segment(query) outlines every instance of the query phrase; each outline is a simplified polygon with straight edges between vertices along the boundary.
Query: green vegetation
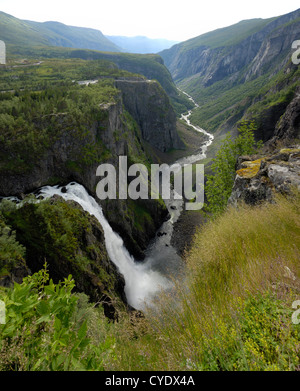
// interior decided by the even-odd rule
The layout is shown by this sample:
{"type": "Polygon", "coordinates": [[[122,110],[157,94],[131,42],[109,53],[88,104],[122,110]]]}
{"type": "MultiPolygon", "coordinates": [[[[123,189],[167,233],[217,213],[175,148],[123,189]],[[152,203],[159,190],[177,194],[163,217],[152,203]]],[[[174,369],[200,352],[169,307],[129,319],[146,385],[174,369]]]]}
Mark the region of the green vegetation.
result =
{"type": "Polygon", "coordinates": [[[267,73],[253,80],[244,83],[231,86],[230,82],[227,78],[212,85],[204,89],[200,89],[201,80],[189,82],[182,82],[180,85],[192,94],[201,107],[193,110],[191,121],[212,132],[220,131],[223,127],[227,128],[244,118],[251,118],[256,120],[259,126],[261,126],[261,121],[264,117],[264,111],[267,111],[271,106],[282,104],[286,107],[293,98],[295,88],[298,84],[300,73],[299,67],[294,67],[288,75],[285,70],[281,70],[277,75],[271,77],[267,73]]]}
{"type": "Polygon", "coordinates": [[[14,60],[8,65],[1,68],[0,77],[0,89],[2,93],[13,90],[42,90],[49,86],[63,86],[74,81],[79,81],[99,79],[113,79],[119,77],[128,77],[137,76],[127,71],[119,69],[111,61],[98,59],[91,61],[77,58],[69,59],[54,59],[46,59],[37,62],[36,57],[31,59],[14,60]]]}
{"type": "Polygon", "coordinates": [[[0,325],[0,370],[11,371],[25,371],[92,370],[103,370],[103,363],[108,355],[113,353],[114,341],[104,335],[92,335],[89,331],[88,324],[98,321],[98,327],[103,321],[97,310],[87,303],[87,297],[83,295],[73,295],[74,282],[70,276],[56,285],[50,280],[46,268],[33,275],[26,277],[21,285],[15,284],[14,288],[0,294],[6,305],[6,325],[0,325]]]}
{"type": "MultiPolygon", "coordinates": [[[[21,60],[25,57],[30,61],[38,59],[65,59],[70,65],[70,61],[79,60],[97,61],[102,60],[103,63],[110,64],[109,68],[111,76],[114,76],[113,72],[119,76],[143,76],[149,79],[158,81],[164,89],[170,98],[172,104],[178,116],[187,109],[193,106],[186,96],[178,91],[173,81],[170,73],[164,65],[160,56],[153,54],[112,53],[101,52],[93,50],[74,49],[55,47],[31,47],[25,46],[21,47],[16,44],[7,46],[8,57],[12,59],[11,61],[21,60]]],[[[93,76],[83,78],[86,79],[93,78],[93,76]]]]}
{"type": "Polygon", "coordinates": [[[43,271],[25,280],[22,285],[15,284],[14,288],[0,292],[0,297],[7,305],[7,325],[0,325],[0,369],[13,370],[43,369],[50,370],[78,369],[107,370],[254,370],[265,371],[284,370],[292,371],[299,368],[300,326],[292,323],[292,302],[298,298],[300,272],[299,265],[300,199],[298,193],[288,198],[278,197],[275,204],[266,204],[256,207],[242,205],[237,209],[231,208],[214,220],[209,221],[196,235],[191,251],[186,256],[187,270],[186,279],[175,282],[174,291],[164,294],[156,304],[156,310],[147,309],[146,318],[134,317],[122,312],[117,323],[108,323],[100,310],[87,303],[87,298],[70,293],[74,283],[69,279],[57,286],[47,282],[47,274],[43,271]]]}
{"type": "Polygon", "coordinates": [[[20,263],[24,263],[25,249],[16,239],[16,232],[12,230],[9,226],[6,225],[3,217],[0,213],[0,278],[6,275],[15,267],[20,263]]]}
{"type": "MultiPolygon", "coordinates": [[[[127,71],[120,71],[112,64],[105,61],[99,61],[89,62],[81,60],[72,61],[50,60],[36,66],[9,68],[2,70],[0,77],[0,90],[5,91],[11,90],[11,92],[0,93],[1,106],[0,111],[0,142],[1,146],[0,159],[0,171],[21,173],[31,170],[55,142],[64,134],[72,134],[75,141],[79,139],[83,141],[81,149],[74,151],[74,157],[78,170],[85,166],[101,160],[107,159],[109,155],[101,140],[92,140],[89,130],[95,122],[104,123],[106,114],[105,110],[101,110],[100,104],[116,102],[119,98],[119,92],[114,86],[114,77],[128,75],[127,71]],[[99,77],[98,83],[87,86],[79,85],[72,80],[88,80],[99,77]]],[[[72,153],[72,144],[69,149],[72,153]]]]}
{"type": "Polygon", "coordinates": [[[238,156],[252,154],[263,145],[260,143],[255,143],[254,134],[256,127],[255,122],[252,121],[248,122],[243,122],[239,128],[239,135],[235,140],[228,134],[212,162],[210,169],[213,173],[213,175],[208,175],[205,191],[206,193],[208,204],[206,209],[214,214],[221,213],[226,208],[228,200],[231,194],[236,172],[235,167],[238,156]]]}
{"type": "Polygon", "coordinates": [[[215,30],[181,43],[160,53],[179,88],[189,93],[200,106],[192,112],[191,121],[209,131],[219,134],[229,131],[235,132],[237,122],[243,119],[256,119],[258,126],[257,139],[267,140],[271,132],[270,128],[274,127],[287,106],[294,97],[294,91],[299,82],[299,68],[291,63],[291,44],[294,40],[292,27],[298,28],[299,22],[299,9],[289,14],[269,19],[259,19],[245,20],[231,26],[215,30]],[[276,44],[281,38],[281,46],[276,44]]]}
{"type": "Polygon", "coordinates": [[[294,370],[299,366],[300,327],[291,323],[291,317],[293,312],[292,303],[298,296],[300,270],[299,265],[299,194],[295,198],[289,199],[279,198],[274,205],[266,204],[261,207],[242,206],[237,210],[232,208],[206,225],[196,234],[193,246],[186,259],[188,269],[187,276],[183,281],[175,282],[175,290],[166,295],[161,301],[156,310],[147,314],[148,321],[136,327],[137,338],[131,338],[118,330],[116,341],[116,353],[120,358],[119,363],[114,365],[112,369],[141,370],[294,370]]]}
{"type": "MultiPolygon", "coordinates": [[[[17,232],[10,236],[6,235],[9,228],[4,229],[1,239],[3,246],[1,250],[2,266],[0,270],[0,275],[2,267],[12,269],[14,265],[24,257],[29,268],[33,271],[38,271],[46,258],[52,275],[57,281],[67,269],[77,281],[92,267],[93,272],[101,278],[102,289],[107,293],[114,290],[115,280],[108,267],[107,255],[104,243],[98,243],[96,239],[104,239],[103,233],[97,228],[99,224],[74,203],[65,201],[60,198],[33,203],[34,199],[18,208],[13,202],[5,200],[0,203],[2,215],[7,226],[12,227],[17,232]],[[24,248],[26,248],[26,256],[24,256],[24,248]],[[9,263],[4,262],[5,258],[9,263]],[[15,264],[10,265],[11,261],[15,264]]],[[[81,282],[89,291],[89,280],[81,282]]]]}
{"type": "Polygon", "coordinates": [[[0,12],[1,39],[5,41],[8,44],[17,42],[21,45],[27,45],[29,41],[33,46],[38,45],[47,45],[47,39],[39,34],[30,26],[26,22],[16,18],[3,12],[0,12]]]}
{"type": "MultiPolygon", "coordinates": [[[[103,230],[96,219],[85,212],[75,202],[65,202],[59,197],[41,201],[30,199],[18,205],[3,199],[0,205],[0,278],[6,287],[0,288],[0,299],[6,303],[6,325],[0,325],[0,370],[216,370],[220,371],[269,370],[298,370],[300,366],[300,326],[292,323],[292,303],[299,298],[300,192],[285,197],[277,196],[273,203],[256,206],[240,205],[236,208],[226,207],[234,179],[236,160],[239,155],[252,153],[259,147],[254,136],[269,108],[285,106],[292,100],[299,78],[300,67],[286,68],[274,75],[266,69],[259,78],[243,82],[247,65],[233,84],[227,77],[202,90],[202,78],[181,80],[181,86],[194,96],[200,105],[193,113],[192,121],[209,130],[216,132],[218,151],[211,164],[206,188],[207,210],[213,217],[196,234],[190,250],[185,256],[185,274],[177,279],[172,288],[155,298],[155,307],[147,308],[144,317],[138,312],[127,312],[122,299],[124,282],[110,261],[105,247],[103,230]],[[220,147],[225,125],[239,126],[239,134],[234,140],[228,135],[220,147]],[[26,275],[21,284],[13,283],[16,274],[23,266],[22,273],[26,275]],[[113,316],[108,320],[108,311],[114,312],[113,316]],[[34,274],[28,277],[29,268],[34,274]]],[[[20,47],[23,41],[17,42],[13,32],[24,32],[23,39],[39,45],[40,36],[17,20],[10,20],[12,29],[8,29],[10,64],[0,68],[0,175],[29,174],[62,136],[70,157],[64,165],[74,174],[97,162],[115,158],[104,145],[99,134],[107,126],[107,104],[119,102],[120,93],[113,85],[117,77],[144,77],[158,80],[168,94],[178,114],[191,106],[186,96],[178,93],[170,75],[159,56],[118,53],[103,53],[91,50],[46,47],[43,41],[40,47],[20,47]],[[79,86],[77,81],[98,79],[98,83],[87,86],[79,86]],[[95,139],[90,138],[89,131],[96,120],[98,124],[95,139]],[[77,141],[78,148],[73,148],[72,140],[77,141]]],[[[151,208],[160,208],[161,199],[153,206],[131,201],[118,204],[123,213],[116,212],[114,203],[107,210],[116,226],[121,215],[132,230],[129,235],[145,240],[145,232],[155,231],[151,208]]],[[[190,49],[204,44],[213,47],[232,45],[261,29],[271,21],[258,19],[241,23],[189,41],[190,49]]],[[[140,141],[140,130],[131,116],[124,110],[121,120],[125,132],[114,131],[114,142],[126,141],[130,163],[149,163],[140,141]]],[[[191,148],[194,139],[190,130],[182,129],[187,147],[191,148]]],[[[51,24],[53,39],[57,40],[65,26],[51,24]]],[[[55,185],[59,180],[56,173],[48,180],[55,185]]]]}

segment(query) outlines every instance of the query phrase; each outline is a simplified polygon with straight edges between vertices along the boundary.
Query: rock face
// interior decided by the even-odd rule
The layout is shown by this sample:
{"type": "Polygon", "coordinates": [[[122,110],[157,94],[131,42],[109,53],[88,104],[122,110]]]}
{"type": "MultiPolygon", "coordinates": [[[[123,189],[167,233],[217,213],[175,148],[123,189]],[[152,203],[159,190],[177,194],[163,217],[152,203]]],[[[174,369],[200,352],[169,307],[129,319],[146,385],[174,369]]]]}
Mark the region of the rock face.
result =
{"type": "MultiPolygon", "coordinates": [[[[75,181],[83,185],[96,198],[96,187],[99,180],[96,176],[96,170],[100,163],[111,163],[118,169],[118,156],[123,155],[128,156],[129,160],[133,161],[137,160],[146,161],[147,157],[144,153],[142,143],[142,136],[138,128],[124,110],[121,95],[114,103],[102,105],[99,109],[102,118],[95,121],[92,127],[88,129],[84,137],[79,136],[76,129],[61,132],[60,136],[48,147],[46,152],[33,166],[31,170],[19,173],[11,172],[0,172],[0,196],[20,195],[31,192],[44,185],[59,184],[66,184],[71,181],[75,181]],[[91,150],[99,157],[91,161],[85,162],[85,157],[91,150]]],[[[130,252],[139,259],[143,259],[145,250],[149,242],[167,215],[167,210],[163,203],[152,200],[145,202],[131,202],[131,200],[106,200],[101,203],[105,214],[112,227],[123,237],[125,244],[130,252]]],[[[160,122],[159,108],[156,112],[152,112],[153,121],[160,122]]],[[[154,101],[153,108],[160,102],[154,101]]],[[[65,120],[62,115],[61,122],[65,120]]],[[[164,129],[169,135],[169,130],[164,129]]]]}
{"type": "Polygon", "coordinates": [[[126,109],[133,117],[139,125],[141,130],[143,139],[156,148],[163,152],[165,152],[173,148],[176,149],[184,148],[184,144],[180,139],[177,133],[176,126],[176,116],[170,104],[169,99],[157,82],[143,79],[137,80],[116,80],[115,86],[122,91],[122,99],[126,109]]]}
{"type": "Polygon", "coordinates": [[[285,112],[276,125],[274,134],[272,138],[268,144],[273,144],[280,140],[286,140],[291,139],[300,138],[300,87],[298,87],[295,92],[295,97],[287,107],[285,112]]]}
{"type": "Polygon", "coordinates": [[[266,72],[266,68],[271,68],[275,65],[279,70],[287,61],[287,56],[291,51],[291,45],[293,41],[298,39],[300,31],[300,22],[291,24],[292,21],[297,21],[300,15],[300,11],[298,10],[272,20],[270,19],[263,24],[263,20],[243,21],[236,25],[220,30],[223,34],[223,40],[219,35],[218,30],[176,45],[171,48],[160,53],[175,80],[181,80],[186,78],[195,77],[199,80],[202,86],[206,87],[210,86],[216,82],[230,76],[232,81],[238,80],[242,82],[258,76],[266,72]],[[235,36],[226,39],[229,28],[234,28],[239,32],[241,39],[235,36]],[[247,30],[247,36],[243,40],[243,35],[247,30]],[[239,41],[231,45],[231,41],[239,41]],[[240,71],[244,69],[247,70],[241,74],[240,71]]]}
{"type": "Polygon", "coordinates": [[[299,86],[299,65],[293,64],[292,56],[295,51],[292,47],[293,42],[299,40],[300,32],[300,9],[288,14],[273,18],[245,20],[228,27],[216,30],[176,45],[171,48],[160,53],[175,80],[182,89],[192,95],[199,105],[192,118],[209,131],[214,132],[218,136],[230,132],[234,137],[237,133],[238,121],[252,119],[257,123],[258,129],[255,135],[256,139],[266,142],[274,137],[278,139],[283,138],[286,133],[289,138],[296,137],[299,132],[299,89],[295,92],[295,87],[299,86]]]}
{"type": "Polygon", "coordinates": [[[231,205],[237,205],[239,201],[243,201],[248,204],[254,205],[264,201],[268,201],[272,202],[276,192],[283,193],[289,193],[292,188],[297,188],[300,192],[300,145],[296,145],[276,151],[271,155],[262,157],[254,156],[242,156],[238,159],[236,176],[231,196],[228,202],[231,205]]]}

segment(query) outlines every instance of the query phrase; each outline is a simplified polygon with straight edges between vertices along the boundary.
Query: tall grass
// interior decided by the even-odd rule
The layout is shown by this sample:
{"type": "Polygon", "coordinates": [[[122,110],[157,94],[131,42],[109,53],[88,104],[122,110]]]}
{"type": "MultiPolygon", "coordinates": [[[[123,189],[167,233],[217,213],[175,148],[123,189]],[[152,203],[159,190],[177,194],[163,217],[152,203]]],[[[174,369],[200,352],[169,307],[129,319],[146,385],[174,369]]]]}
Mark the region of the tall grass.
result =
{"type": "Polygon", "coordinates": [[[259,207],[241,206],[237,209],[230,209],[215,220],[208,223],[195,236],[193,247],[186,257],[188,272],[186,277],[180,282],[175,282],[176,289],[170,293],[163,295],[155,311],[149,309],[142,334],[137,326],[135,337],[124,338],[124,332],[120,332],[116,339],[117,345],[118,364],[113,365],[115,369],[142,370],[157,369],[168,370],[292,370],[299,369],[300,335],[300,325],[294,325],[291,320],[293,300],[300,299],[300,195],[288,198],[278,197],[275,204],[265,204],[259,207]]]}

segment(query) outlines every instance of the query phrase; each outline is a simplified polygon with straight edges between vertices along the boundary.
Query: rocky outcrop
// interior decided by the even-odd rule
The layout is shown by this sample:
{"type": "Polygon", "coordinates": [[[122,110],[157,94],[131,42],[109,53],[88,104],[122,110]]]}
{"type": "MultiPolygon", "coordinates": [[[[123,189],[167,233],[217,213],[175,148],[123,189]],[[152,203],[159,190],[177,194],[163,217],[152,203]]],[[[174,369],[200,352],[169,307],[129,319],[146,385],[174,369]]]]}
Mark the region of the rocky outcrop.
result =
{"type": "Polygon", "coordinates": [[[127,303],[124,291],[125,282],[123,277],[109,258],[106,250],[103,229],[96,218],[83,210],[80,205],[73,201],[64,201],[60,196],[54,196],[50,199],[41,203],[26,203],[22,206],[14,209],[10,207],[8,212],[3,212],[7,222],[16,232],[16,237],[19,243],[26,248],[26,264],[21,271],[19,265],[11,271],[11,281],[16,281],[16,273],[23,272],[23,278],[25,271],[33,273],[41,269],[46,261],[50,276],[56,283],[71,275],[75,281],[75,290],[87,294],[92,302],[102,302],[106,316],[113,319],[117,316],[116,307],[127,303]]]}
{"type": "MultiPolygon", "coordinates": [[[[123,103],[120,95],[114,102],[99,107],[99,119],[94,121],[93,125],[82,134],[76,129],[64,128],[64,124],[68,121],[67,116],[61,115],[62,130],[59,135],[47,149],[41,158],[33,157],[32,169],[26,171],[16,172],[0,171],[0,196],[6,196],[17,195],[17,196],[34,191],[43,185],[66,184],[71,181],[75,181],[83,185],[96,198],[96,186],[99,180],[96,176],[96,170],[100,163],[111,163],[118,169],[118,156],[125,155],[132,161],[146,161],[147,158],[143,150],[141,133],[133,120],[129,118],[123,108],[123,103]],[[86,161],[86,155],[93,155],[92,159],[86,161]]],[[[101,203],[106,217],[116,231],[121,234],[128,249],[137,259],[143,259],[145,250],[149,242],[167,215],[167,210],[163,203],[151,200],[143,204],[143,214],[139,213],[138,202],[123,200],[106,200],[101,203]],[[140,221],[138,226],[136,220],[140,221]]],[[[152,112],[153,121],[159,116],[157,120],[160,124],[159,109],[159,101],[153,100],[153,108],[157,105],[157,110],[152,112]]],[[[160,127],[161,133],[170,131],[160,127]]],[[[41,126],[47,126],[44,122],[41,126]]],[[[43,121],[47,121],[46,117],[43,121]]]]}
{"type": "Polygon", "coordinates": [[[274,194],[279,193],[288,194],[294,187],[300,191],[300,145],[293,145],[293,146],[275,151],[271,155],[263,156],[242,156],[238,159],[236,176],[231,196],[228,203],[236,206],[238,202],[243,201],[247,204],[255,205],[263,201],[273,202],[274,198],[274,194]]]}
{"type": "Polygon", "coordinates": [[[171,105],[168,97],[164,91],[156,81],[140,79],[141,80],[124,79],[126,80],[115,80],[116,87],[122,91],[122,98],[125,108],[133,117],[139,125],[142,133],[142,138],[154,147],[163,152],[173,149],[177,149],[184,148],[184,144],[179,137],[176,128],[176,116],[171,105]]]}
{"type": "Polygon", "coordinates": [[[295,92],[295,97],[287,107],[283,115],[277,123],[273,135],[272,139],[268,143],[268,145],[273,145],[277,143],[275,142],[282,141],[291,140],[296,138],[300,138],[300,87],[298,87],[295,92]]]}

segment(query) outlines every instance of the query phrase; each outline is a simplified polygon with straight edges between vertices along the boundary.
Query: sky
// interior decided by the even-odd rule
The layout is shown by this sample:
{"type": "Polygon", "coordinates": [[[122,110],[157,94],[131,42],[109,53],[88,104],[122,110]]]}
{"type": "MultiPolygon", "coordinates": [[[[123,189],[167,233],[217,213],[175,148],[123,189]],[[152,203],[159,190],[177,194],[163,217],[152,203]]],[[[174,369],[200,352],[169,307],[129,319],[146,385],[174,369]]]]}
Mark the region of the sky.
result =
{"type": "Polygon", "coordinates": [[[73,26],[88,27],[100,30],[106,35],[114,35],[133,36],[142,35],[151,38],[162,38],[179,41],[183,41],[213,30],[233,24],[245,19],[260,18],[267,18],[291,12],[299,8],[299,0],[270,1],[260,0],[251,0],[247,1],[237,0],[152,0],[148,1],[140,0],[86,0],[82,1],[70,0],[0,0],[0,10],[18,18],[41,22],[48,21],[56,21],[73,26]]]}

